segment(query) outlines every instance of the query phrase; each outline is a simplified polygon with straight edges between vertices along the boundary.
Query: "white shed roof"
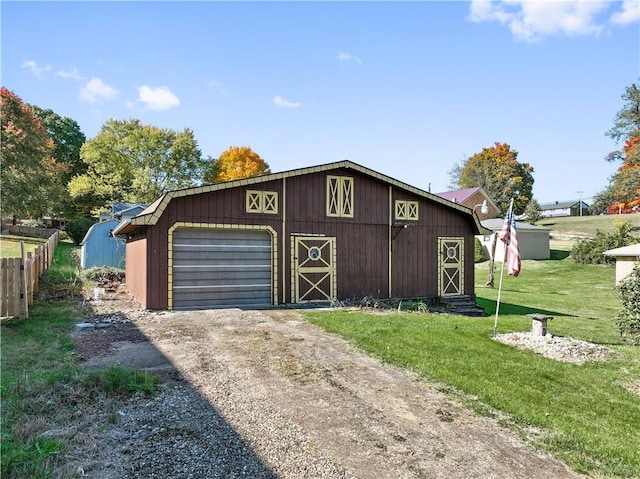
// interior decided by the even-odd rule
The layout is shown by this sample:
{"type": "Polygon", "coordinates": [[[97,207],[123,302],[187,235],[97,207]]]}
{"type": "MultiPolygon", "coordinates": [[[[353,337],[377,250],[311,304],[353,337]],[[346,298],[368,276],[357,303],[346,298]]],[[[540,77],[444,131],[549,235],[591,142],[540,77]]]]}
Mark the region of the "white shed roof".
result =
{"type": "Polygon", "coordinates": [[[604,255],[620,257],[640,257],[640,243],[635,244],[627,246],[613,249],[609,250],[603,252],[604,255]]]}

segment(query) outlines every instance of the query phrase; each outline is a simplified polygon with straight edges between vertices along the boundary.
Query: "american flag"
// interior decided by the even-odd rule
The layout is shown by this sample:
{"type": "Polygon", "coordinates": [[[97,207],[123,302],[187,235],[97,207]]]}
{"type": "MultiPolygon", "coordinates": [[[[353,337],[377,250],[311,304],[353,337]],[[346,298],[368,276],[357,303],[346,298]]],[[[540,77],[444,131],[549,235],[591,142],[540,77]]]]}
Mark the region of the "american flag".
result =
{"type": "Polygon", "coordinates": [[[519,251],[516,230],[516,223],[512,207],[511,205],[504,222],[503,227],[499,235],[500,240],[504,242],[507,250],[507,257],[506,257],[508,269],[508,274],[517,277],[520,271],[521,261],[519,251]]]}

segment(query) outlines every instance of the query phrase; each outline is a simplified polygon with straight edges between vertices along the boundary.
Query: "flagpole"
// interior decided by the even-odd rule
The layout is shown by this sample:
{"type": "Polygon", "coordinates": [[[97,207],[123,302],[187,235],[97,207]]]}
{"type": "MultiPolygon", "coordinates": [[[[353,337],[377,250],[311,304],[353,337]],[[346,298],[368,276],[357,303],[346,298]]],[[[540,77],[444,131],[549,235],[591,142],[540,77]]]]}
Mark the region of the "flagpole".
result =
{"type": "MultiPolygon", "coordinates": [[[[508,245],[503,243],[504,249],[504,255],[501,270],[501,272],[498,293],[496,305],[496,311],[494,323],[493,335],[494,337],[497,335],[498,321],[499,309],[502,289],[504,268],[506,262],[508,249],[508,245]]],[[[513,206],[514,198],[511,198],[510,205],[508,211],[507,217],[510,221],[513,206]]]]}
{"type": "Polygon", "coordinates": [[[506,262],[507,252],[507,247],[508,246],[504,245],[504,256],[501,269],[500,279],[497,300],[496,307],[496,311],[494,323],[493,335],[494,337],[497,335],[498,321],[499,308],[500,304],[502,287],[503,280],[504,266],[506,262]]]}

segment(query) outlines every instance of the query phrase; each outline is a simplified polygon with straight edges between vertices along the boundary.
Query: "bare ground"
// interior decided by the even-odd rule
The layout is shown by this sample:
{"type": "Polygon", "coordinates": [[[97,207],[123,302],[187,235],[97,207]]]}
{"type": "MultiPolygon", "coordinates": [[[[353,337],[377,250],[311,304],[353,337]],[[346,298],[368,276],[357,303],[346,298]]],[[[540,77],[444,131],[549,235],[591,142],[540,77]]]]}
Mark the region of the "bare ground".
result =
{"type": "Polygon", "coordinates": [[[166,380],[154,398],[135,397],[115,410],[83,414],[67,433],[76,450],[67,453],[65,470],[78,476],[102,478],[138,477],[423,478],[467,479],[472,478],[581,478],[559,462],[523,441],[516,433],[499,425],[499,419],[476,415],[453,399],[414,375],[372,359],[343,340],[304,321],[296,310],[246,311],[235,309],[171,313],[155,313],[142,310],[122,295],[119,300],[93,301],[97,315],[86,318],[89,322],[111,321],[115,327],[80,330],[73,335],[81,361],[88,369],[116,364],[162,373],[166,380]]]}

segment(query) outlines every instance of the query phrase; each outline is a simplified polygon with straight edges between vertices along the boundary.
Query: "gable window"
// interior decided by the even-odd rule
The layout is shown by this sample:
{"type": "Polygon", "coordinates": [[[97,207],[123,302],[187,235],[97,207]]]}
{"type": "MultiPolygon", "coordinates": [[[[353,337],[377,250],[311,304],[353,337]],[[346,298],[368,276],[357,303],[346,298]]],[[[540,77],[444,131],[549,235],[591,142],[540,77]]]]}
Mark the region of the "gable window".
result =
{"type": "Polygon", "coordinates": [[[353,206],[354,197],[353,188],[353,178],[341,176],[327,176],[327,216],[332,217],[354,217],[353,206]]]}
{"type": "Polygon", "coordinates": [[[255,213],[278,214],[278,192],[269,191],[247,190],[246,193],[246,212],[251,213],[255,213]]]}
{"type": "Polygon", "coordinates": [[[419,208],[418,210],[419,202],[415,201],[395,200],[395,220],[408,220],[417,221],[419,218],[419,208]]]}

